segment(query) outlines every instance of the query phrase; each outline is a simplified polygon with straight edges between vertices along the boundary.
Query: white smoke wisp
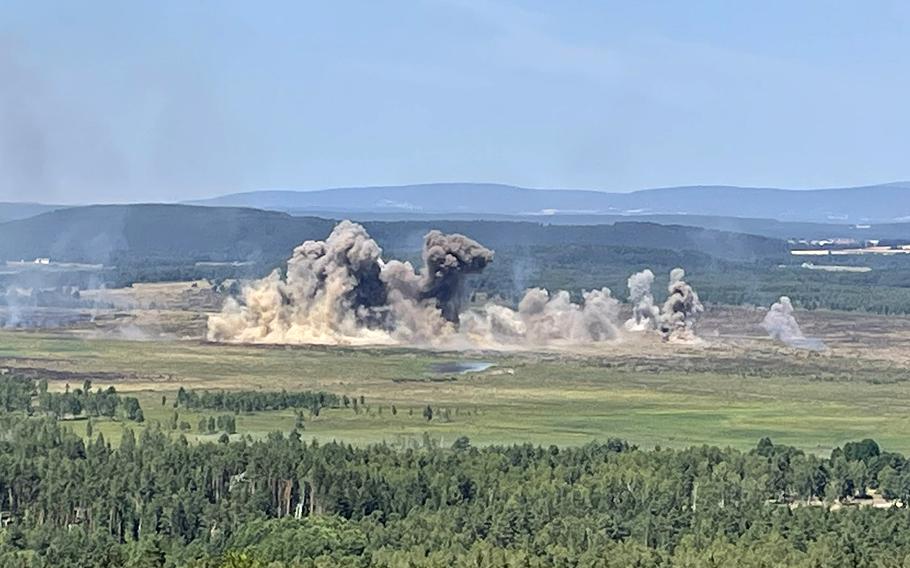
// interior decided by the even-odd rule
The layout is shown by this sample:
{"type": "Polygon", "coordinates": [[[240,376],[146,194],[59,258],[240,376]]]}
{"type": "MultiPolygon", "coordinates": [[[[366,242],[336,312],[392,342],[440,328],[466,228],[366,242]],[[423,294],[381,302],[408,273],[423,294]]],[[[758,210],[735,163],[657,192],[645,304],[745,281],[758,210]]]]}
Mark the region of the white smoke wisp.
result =
{"type": "Polygon", "coordinates": [[[652,287],[654,280],[654,273],[650,270],[646,269],[630,276],[627,283],[629,290],[629,300],[632,305],[633,316],[624,323],[627,330],[634,331],[646,331],[656,329],[660,313],[659,308],[655,305],[652,293],[652,287]]]}
{"type": "Polygon", "coordinates": [[[695,325],[698,317],[704,310],[697,293],[685,280],[685,271],[681,268],[676,268],[671,271],[668,289],[668,296],[660,312],[659,329],[662,337],[666,340],[676,342],[693,342],[698,340],[695,334],[695,325]]]}
{"type": "Polygon", "coordinates": [[[819,339],[805,337],[800,328],[793,314],[794,310],[790,298],[782,295],[779,300],[772,305],[760,325],[772,339],[782,342],[791,347],[800,349],[821,350],[826,348],[825,344],[819,339]]]}
{"type": "Polygon", "coordinates": [[[596,342],[618,338],[619,303],[606,288],[584,292],[581,303],[572,302],[567,291],[528,290],[516,310],[490,303],[479,308],[466,310],[466,276],[481,272],[492,260],[493,252],[466,236],[432,231],[425,236],[421,270],[417,270],[408,262],[382,260],[380,247],[359,223],[340,222],[325,241],[308,241],[297,247],[287,265],[286,277],[278,271],[245,287],[239,300],[229,299],[220,314],[209,317],[208,340],[258,343],[367,344],[424,344],[469,343],[482,346],[596,342]]]}

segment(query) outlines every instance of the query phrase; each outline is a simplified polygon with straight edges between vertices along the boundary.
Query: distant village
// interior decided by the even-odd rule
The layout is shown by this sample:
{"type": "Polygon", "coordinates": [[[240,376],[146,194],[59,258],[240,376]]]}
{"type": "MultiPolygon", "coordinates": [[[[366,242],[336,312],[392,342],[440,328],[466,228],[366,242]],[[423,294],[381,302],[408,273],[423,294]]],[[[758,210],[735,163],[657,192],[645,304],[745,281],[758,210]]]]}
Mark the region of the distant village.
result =
{"type": "Polygon", "coordinates": [[[791,248],[790,254],[797,256],[828,256],[851,255],[865,255],[869,254],[880,255],[891,255],[910,254],[910,244],[902,243],[896,243],[888,244],[876,239],[860,241],[847,238],[834,238],[830,239],[808,240],[798,240],[792,239],[788,241],[791,248]]]}

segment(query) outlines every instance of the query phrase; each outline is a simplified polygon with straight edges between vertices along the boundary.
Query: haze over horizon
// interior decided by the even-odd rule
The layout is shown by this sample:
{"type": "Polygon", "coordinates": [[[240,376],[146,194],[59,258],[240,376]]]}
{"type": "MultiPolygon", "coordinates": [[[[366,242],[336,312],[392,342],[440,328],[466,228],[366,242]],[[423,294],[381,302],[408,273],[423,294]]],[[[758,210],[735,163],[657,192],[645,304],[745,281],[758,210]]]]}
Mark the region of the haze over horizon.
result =
{"type": "MultiPolygon", "coordinates": [[[[254,200],[273,195],[317,193],[327,194],[352,190],[367,190],[380,195],[386,190],[405,190],[412,191],[421,189],[436,190],[449,186],[465,189],[476,187],[480,188],[497,186],[502,188],[545,193],[553,192],[590,193],[601,193],[615,195],[627,195],[642,192],[646,193],[663,190],[712,189],[767,190],[791,192],[812,192],[832,190],[853,190],[862,191],[867,189],[895,187],[904,191],[910,191],[910,180],[896,180],[880,183],[873,183],[854,186],[797,187],[771,187],[745,186],[733,184],[690,184],[654,187],[631,188],[623,190],[613,190],[597,188],[569,187],[530,187],[498,182],[463,182],[459,181],[421,182],[406,184],[370,185],[359,185],[332,187],[295,188],[287,187],[263,187],[236,191],[216,192],[202,197],[191,199],[133,199],[126,197],[119,199],[41,201],[27,198],[21,199],[0,199],[0,203],[28,206],[33,205],[37,207],[56,206],[71,207],[103,205],[167,204],[186,205],[216,205],[247,196],[254,200]]],[[[243,207],[263,208],[270,209],[262,205],[250,204],[243,207]]]]}
{"type": "Polygon", "coordinates": [[[58,203],[180,201],[259,189],[316,189],[451,181],[503,183],[525,187],[622,191],[684,185],[723,185],[794,188],[847,187],[910,179],[906,134],[910,129],[907,23],[910,11],[906,4],[884,1],[845,6],[819,2],[772,6],[757,2],[651,6],[581,0],[569,7],[543,2],[471,2],[463,0],[400,2],[276,3],[265,9],[238,2],[161,2],[145,6],[101,1],[73,5],[13,0],[0,8],[0,200],[58,203]]]}

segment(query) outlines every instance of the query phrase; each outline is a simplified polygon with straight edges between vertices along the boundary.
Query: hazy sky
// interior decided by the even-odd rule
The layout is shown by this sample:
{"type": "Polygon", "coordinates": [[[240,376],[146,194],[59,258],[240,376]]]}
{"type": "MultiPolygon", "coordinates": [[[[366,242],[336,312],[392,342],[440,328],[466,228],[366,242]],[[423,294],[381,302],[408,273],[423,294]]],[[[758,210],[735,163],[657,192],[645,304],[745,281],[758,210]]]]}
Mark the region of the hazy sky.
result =
{"type": "Polygon", "coordinates": [[[440,181],[490,181],[537,187],[571,187],[613,190],[700,183],[800,187],[848,185],[910,179],[910,2],[755,1],[641,2],[580,1],[496,2],[457,0],[281,2],[176,1],[132,2],[0,0],[0,199],[56,202],[174,200],[263,188],[313,188],[440,181]]]}

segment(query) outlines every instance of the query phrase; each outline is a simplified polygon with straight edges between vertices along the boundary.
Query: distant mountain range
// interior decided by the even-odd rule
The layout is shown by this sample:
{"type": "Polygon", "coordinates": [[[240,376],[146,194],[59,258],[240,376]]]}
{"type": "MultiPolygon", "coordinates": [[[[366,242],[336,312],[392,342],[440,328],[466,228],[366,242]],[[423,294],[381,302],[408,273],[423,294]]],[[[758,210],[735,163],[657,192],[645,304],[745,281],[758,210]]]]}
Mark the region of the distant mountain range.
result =
{"type": "Polygon", "coordinates": [[[51,205],[32,203],[0,202],[0,223],[28,218],[43,213],[63,208],[64,206],[51,205]]]}
{"type": "Polygon", "coordinates": [[[584,244],[697,250],[721,259],[777,256],[785,239],[849,238],[907,242],[910,233],[910,201],[910,182],[854,188],[800,191],[727,187],[682,187],[623,193],[568,190],[538,190],[491,184],[433,184],[409,186],[332,189],[317,191],[267,191],[240,193],[199,201],[197,205],[173,204],[72,206],[68,207],[27,203],[0,203],[0,259],[14,260],[47,257],[74,261],[122,264],[136,258],[164,262],[177,259],[228,260],[286,257],[292,247],[306,239],[325,237],[335,219],[350,218],[367,224],[387,246],[419,250],[419,237],[430,227],[467,233],[495,246],[584,244]]]}
{"type": "Polygon", "coordinates": [[[281,211],[293,214],[375,214],[403,216],[456,215],[460,217],[487,218],[498,215],[549,218],[565,216],[649,216],[660,215],[713,216],[769,219],[779,221],[849,224],[884,223],[910,221],[910,181],[887,184],[833,189],[799,190],[721,186],[689,186],[643,190],[627,193],[614,193],[586,190],[531,189],[499,184],[453,183],[328,189],[313,191],[281,191],[269,190],[239,193],[190,202],[197,205],[247,207],[281,211]]]}

